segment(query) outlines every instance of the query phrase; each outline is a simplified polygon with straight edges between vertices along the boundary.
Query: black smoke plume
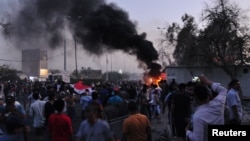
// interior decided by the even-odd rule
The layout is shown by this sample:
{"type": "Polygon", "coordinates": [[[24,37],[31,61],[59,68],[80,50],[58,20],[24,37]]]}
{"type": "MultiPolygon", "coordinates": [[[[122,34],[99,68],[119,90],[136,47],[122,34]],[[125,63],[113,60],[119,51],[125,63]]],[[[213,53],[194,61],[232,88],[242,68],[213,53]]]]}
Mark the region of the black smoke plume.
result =
{"type": "Polygon", "coordinates": [[[148,73],[149,76],[151,77],[158,78],[161,74],[161,70],[162,68],[160,64],[152,62],[148,67],[150,69],[148,73]]]}
{"type": "MultiPolygon", "coordinates": [[[[146,40],[146,34],[144,33],[140,35],[137,32],[135,24],[129,20],[128,14],[113,4],[108,5],[102,5],[95,11],[89,14],[81,20],[75,21],[76,29],[77,29],[75,33],[85,49],[91,53],[98,54],[102,54],[103,52],[115,50],[121,50],[129,54],[136,55],[138,59],[142,61],[148,65],[154,60],[158,60],[158,54],[153,45],[150,41],[146,40]]],[[[81,16],[81,13],[77,14],[81,16]]]]}

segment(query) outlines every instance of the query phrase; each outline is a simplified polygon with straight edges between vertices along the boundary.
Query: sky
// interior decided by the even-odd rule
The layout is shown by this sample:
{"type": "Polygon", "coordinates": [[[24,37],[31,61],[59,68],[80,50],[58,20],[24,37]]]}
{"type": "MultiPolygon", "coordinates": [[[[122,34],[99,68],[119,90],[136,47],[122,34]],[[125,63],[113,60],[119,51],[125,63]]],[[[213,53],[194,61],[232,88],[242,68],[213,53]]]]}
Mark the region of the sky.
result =
{"type": "MultiPolygon", "coordinates": [[[[181,24],[181,17],[186,13],[195,17],[197,23],[201,23],[200,19],[201,17],[202,11],[205,7],[205,4],[211,5],[215,0],[106,0],[107,3],[114,3],[128,13],[129,17],[133,21],[137,24],[137,29],[139,33],[144,32],[147,34],[147,39],[153,42],[155,48],[159,51],[162,46],[160,42],[163,37],[162,34],[168,25],[174,22],[181,24]]],[[[94,69],[102,69],[104,73],[107,70],[118,71],[120,70],[128,72],[137,73],[141,73],[144,71],[138,67],[138,63],[135,56],[130,56],[121,52],[114,52],[106,54],[102,56],[93,56],[88,54],[82,49],[78,47],[77,57],[78,63],[78,69],[82,67],[90,67],[94,69]],[[106,64],[106,59],[108,59],[108,64],[106,64]]],[[[48,52],[49,64],[49,69],[63,69],[63,47],[55,50],[48,52]]],[[[1,45],[0,46],[0,59],[9,59],[20,60],[21,54],[13,49],[8,48],[9,45],[6,41],[3,45],[4,38],[0,38],[1,45]],[[14,57],[10,54],[15,54],[14,57]]],[[[74,54],[74,43],[72,38],[68,37],[66,41],[67,55],[67,70],[71,70],[75,69],[74,54]]],[[[239,5],[242,9],[246,10],[250,10],[250,0],[231,0],[231,2],[234,2],[239,5]]],[[[7,64],[16,69],[21,69],[20,62],[0,61],[0,65],[7,64]]],[[[172,49],[167,48],[165,51],[171,55],[172,49]]],[[[247,14],[250,15],[250,11],[247,11],[247,14]]],[[[164,62],[167,60],[164,58],[164,62]]]]}

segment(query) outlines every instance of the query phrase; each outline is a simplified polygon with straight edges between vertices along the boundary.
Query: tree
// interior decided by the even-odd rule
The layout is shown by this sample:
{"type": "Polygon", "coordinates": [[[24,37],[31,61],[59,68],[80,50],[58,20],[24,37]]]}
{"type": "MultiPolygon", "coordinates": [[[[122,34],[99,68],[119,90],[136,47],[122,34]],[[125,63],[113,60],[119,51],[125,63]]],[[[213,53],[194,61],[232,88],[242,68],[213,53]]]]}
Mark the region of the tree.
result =
{"type": "Polygon", "coordinates": [[[8,66],[4,65],[2,66],[0,66],[0,77],[1,81],[5,82],[6,81],[19,81],[20,79],[17,74],[18,72],[18,71],[14,69],[10,69],[8,66]]]}
{"type": "Polygon", "coordinates": [[[196,56],[193,56],[193,54],[198,54],[194,52],[199,50],[195,49],[197,48],[197,26],[194,21],[194,18],[191,16],[187,14],[185,14],[182,18],[182,20],[184,24],[182,28],[180,28],[180,26],[178,24],[174,23],[168,28],[167,37],[171,43],[175,43],[175,49],[173,55],[177,64],[180,65],[198,65],[199,62],[195,61],[196,60],[196,56]]]}
{"type": "Polygon", "coordinates": [[[181,29],[177,30],[173,26],[169,28],[167,36],[170,41],[175,41],[176,45],[174,57],[179,65],[191,65],[189,64],[198,65],[215,66],[220,68],[227,74],[232,78],[237,77],[238,69],[242,66],[246,65],[250,58],[248,53],[249,49],[249,44],[250,36],[248,27],[242,24],[242,18],[243,14],[240,12],[242,11],[236,4],[232,4],[227,0],[218,0],[214,7],[207,6],[203,13],[203,23],[207,24],[203,27],[205,28],[200,30],[196,29],[196,25],[190,16],[183,16],[184,25],[181,29]],[[177,34],[177,39],[174,40],[173,33],[177,34]]]}
{"type": "Polygon", "coordinates": [[[220,0],[215,7],[211,8],[206,8],[204,20],[208,23],[207,27],[201,32],[200,37],[202,41],[199,43],[205,48],[209,49],[207,54],[205,57],[209,58],[209,59],[213,65],[219,67],[225,71],[230,77],[237,77],[237,74],[239,66],[247,65],[246,64],[249,57],[247,53],[249,49],[249,41],[250,37],[247,26],[246,28],[240,23],[241,19],[241,9],[236,6],[238,5],[233,5],[228,2],[230,1],[224,0],[220,0]]]}

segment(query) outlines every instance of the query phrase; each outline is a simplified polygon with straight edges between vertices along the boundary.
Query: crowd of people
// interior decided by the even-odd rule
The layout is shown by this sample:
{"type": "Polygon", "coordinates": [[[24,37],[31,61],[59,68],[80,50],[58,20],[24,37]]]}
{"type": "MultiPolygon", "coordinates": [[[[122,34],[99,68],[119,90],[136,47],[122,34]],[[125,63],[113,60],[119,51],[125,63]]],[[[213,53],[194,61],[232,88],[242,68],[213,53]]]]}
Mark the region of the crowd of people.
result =
{"type": "Polygon", "coordinates": [[[151,128],[151,124],[152,120],[156,120],[158,124],[162,123],[161,118],[168,118],[172,136],[177,136],[183,141],[207,141],[207,125],[241,124],[242,118],[242,108],[240,96],[240,82],[236,79],[232,80],[226,88],[217,83],[213,82],[203,75],[201,75],[198,82],[187,82],[177,83],[174,79],[169,83],[165,80],[158,83],[148,85],[136,82],[129,82],[116,84],[110,83],[94,84],[91,89],[87,89],[80,94],[75,92],[73,88],[62,81],[55,83],[13,83],[6,82],[0,86],[0,141],[6,141],[19,140],[28,141],[33,140],[44,141],[72,141],[76,139],[78,141],[112,141],[119,140],[111,129],[107,119],[107,114],[104,109],[109,106],[115,106],[121,103],[127,103],[128,117],[123,121],[122,130],[122,141],[132,141],[141,140],[152,141],[151,128]],[[81,113],[81,124],[74,127],[74,123],[77,119],[77,113],[81,113]],[[163,112],[167,112],[168,117],[162,117],[163,112]],[[81,111],[77,111],[76,106],[78,103],[81,111]],[[34,134],[32,139],[30,134],[34,134]]]}
{"type": "Polygon", "coordinates": [[[227,87],[223,86],[219,83],[214,82],[210,80],[202,74],[196,82],[190,81],[186,83],[181,83],[177,84],[176,82],[172,83],[169,89],[170,90],[163,103],[168,106],[168,111],[169,123],[173,136],[177,136],[180,140],[185,141],[208,141],[208,125],[242,125],[242,116],[241,91],[240,83],[238,79],[234,79],[230,81],[227,87]]]}

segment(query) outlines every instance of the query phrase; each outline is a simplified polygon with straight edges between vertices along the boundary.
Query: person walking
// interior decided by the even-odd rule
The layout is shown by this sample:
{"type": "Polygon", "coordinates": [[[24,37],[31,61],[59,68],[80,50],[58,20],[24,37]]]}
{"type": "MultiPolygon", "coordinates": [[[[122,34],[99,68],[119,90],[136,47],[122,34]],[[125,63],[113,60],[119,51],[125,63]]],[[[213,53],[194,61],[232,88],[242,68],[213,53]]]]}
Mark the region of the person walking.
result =
{"type": "Polygon", "coordinates": [[[42,101],[38,98],[40,97],[39,93],[35,92],[32,96],[35,101],[31,104],[30,109],[30,116],[34,118],[33,125],[33,126],[35,129],[36,140],[38,141],[42,141],[43,139],[43,138],[45,131],[44,124],[45,120],[44,113],[44,108],[46,101],[42,101]]]}
{"type": "Polygon", "coordinates": [[[5,125],[6,123],[5,129],[6,127],[6,132],[2,135],[0,137],[0,141],[26,141],[25,139],[25,135],[23,131],[24,127],[24,125],[23,125],[21,120],[16,117],[13,116],[11,117],[7,119],[6,118],[5,125]]]}
{"type": "Polygon", "coordinates": [[[229,84],[230,89],[229,90],[228,92],[226,105],[228,106],[229,110],[229,124],[236,125],[240,125],[242,121],[242,106],[240,96],[239,94],[240,90],[240,83],[238,79],[233,79],[229,84]]]}
{"type": "Polygon", "coordinates": [[[90,104],[93,103],[99,104],[100,108],[100,115],[99,115],[101,119],[105,119],[108,117],[106,117],[104,112],[104,108],[102,104],[102,102],[99,98],[99,93],[97,91],[93,91],[91,97],[92,95],[92,100],[89,102],[90,104]]]}
{"type": "Polygon", "coordinates": [[[173,116],[173,120],[176,133],[176,136],[180,138],[180,141],[185,141],[186,137],[185,128],[190,119],[191,113],[191,107],[192,102],[190,97],[185,93],[186,85],[185,83],[180,83],[179,86],[179,90],[174,94],[172,98],[171,105],[173,116]]]}
{"type": "Polygon", "coordinates": [[[86,108],[85,113],[86,111],[86,120],[82,121],[77,133],[77,141],[114,141],[114,137],[113,133],[112,133],[108,123],[100,118],[100,105],[97,103],[90,103],[86,108]]]}
{"type": "Polygon", "coordinates": [[[64,115],[63,111],[65,104],[65,102],[61,99],[54,101],[54,107],[56,111],[57,112],[51,115],[50,115],[48,123],[48,130],[50,134],[50,137],[51,141],[71,141],[72,139],[73,130],[72,125],[71,119],[65,114],[64,115]]]}
{"type": "Polygon", "coordinates": [[[76,102],[76,97],[73,92],[74,91],[71,91],[67,93],[66,101],[67,105],[66,103],[67,107],[67,115],[71,118],[72,122],[75,118],[76,112],[75,108],[76,102]]]}
{"type": "Polygon", "coordinates": [[[86,108],[91,100],[92,100],[92,96],[86,94],[88,93],[85,92],[83,93],[82,94],[82,95],[80,99],[81,112],[81,116],[82,120],[85,120],[86,119],[85,112],[86,108]]]}
{"type": "Polygon", "coordinates": [[[129,117],[124,120],[122,128],[123,130],[122,141],[152,141],[151,128],[150,122],[148,118],[144,115],[139,113],[138,110],[136,102],[129,102],[128,105],[129,117]]]}
{"type": "Polygon", "coordinates": [[[44,122],[45,127],[47,127],[49,118],[51,114],[55,113],[55,110],[53,105],[55,100],[56,94],[54,91],[50,91],[48,94],[48,101],[45,103],[44,110],[45,124],[44,122]]]}
{"type": "Polygon", "coordinates": [[[152,118],[155,118],[156,119],[158,124],[162,123],[161,122],[160,115],[161,112],[160,111],[160,96],[159,92],[160,94],[159,90],[155,89],[153,90],[152,99],[152,104],[151,102],[152,110],[152,118]]]}

